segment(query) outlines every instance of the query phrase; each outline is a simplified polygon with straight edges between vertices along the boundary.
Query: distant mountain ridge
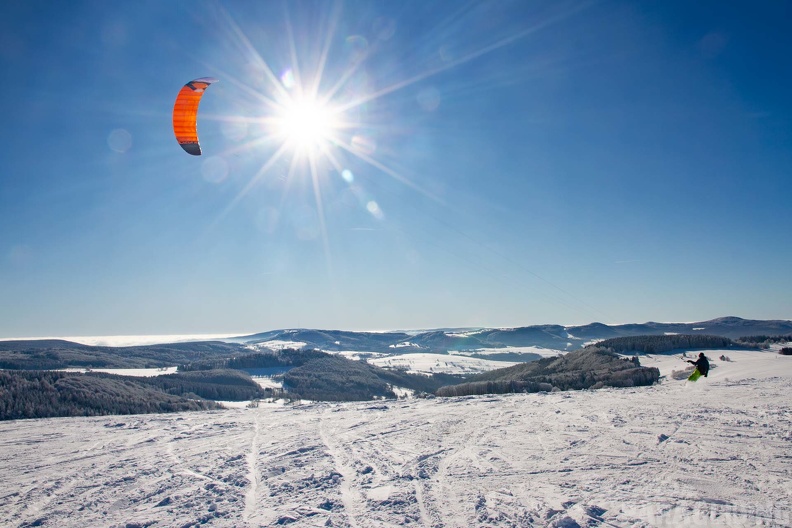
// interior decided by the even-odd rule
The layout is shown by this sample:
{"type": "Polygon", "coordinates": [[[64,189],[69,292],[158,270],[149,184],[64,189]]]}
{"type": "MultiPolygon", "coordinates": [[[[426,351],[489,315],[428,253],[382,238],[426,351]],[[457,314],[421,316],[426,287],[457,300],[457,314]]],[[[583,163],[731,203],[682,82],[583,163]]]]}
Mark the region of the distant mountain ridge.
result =
{"type": "Polygon", "coordinates": [[[751,320],[730,316],[700,322],[686,323],[663,323],[653,322],[611,325],[596,322],[581,326],[539,325],[513,328],[483,329],[429,330],[418,333],[398,332],[362,332],[334,330],[299,329],[277,330],[234,338],[234,342],[266,347],[268,343],[301,343],[300,347],[315,348],[331,351],[366,351],[392,353],[425,352],[439,352],[488,348],[519,347],[538,347],[569,351],[579,349],[589,342],[620,337],[673,334],[704,334],[735,338],[754,335],[792,335],[792,320],[751,320]]]}
{"type": "Polygon", "coordinates": [[[400,354],[415,352],[445,353],[451,351],[468,351],[514,347],[535,347],[564,351],[574,351],[594,342],[621,337],[673,334],[704,334],[731,338],[760,335],[792,335],[792,320],[751,320],[730,316],[694,323],[663,323],[653,322],[611,325],[596,322],[581,326],[539,325],[511,328],[485,328],[428,330],[417,332],[369,332],[309,329],[283,329],[213,341],[184,342],[122,347],[94,346],[53,339],[33,340],[0,340],[0,368],[18,369],[45,368],[64,368],[68,366],[85,366],[109,368],[158,367],[184,363],[204,358],[225,357],[248,353],[253,349],[318,349],[331,352],[343,351],[400,354]]]}

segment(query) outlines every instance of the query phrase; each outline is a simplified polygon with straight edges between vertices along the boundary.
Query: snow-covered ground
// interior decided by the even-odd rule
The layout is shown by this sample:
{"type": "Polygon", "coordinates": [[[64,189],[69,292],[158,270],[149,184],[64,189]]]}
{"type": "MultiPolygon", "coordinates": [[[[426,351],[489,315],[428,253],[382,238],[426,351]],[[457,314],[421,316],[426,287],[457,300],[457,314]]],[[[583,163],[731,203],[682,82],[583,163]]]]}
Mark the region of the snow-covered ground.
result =
{"type": "MultiPolygon", "coordinates": [[[[701,527],[792,526],[792,359],[769,352],[709,351],[716,365],[710,376],[694,384],[668,377],[654,387],[588,391],[337,404],[273,405],[198,413],[31,420],[0,422],[0,526],[206,526],[249,527],[292,523],[296,527],[340,526],[509,527],[522,526],[701,527]],[[734,361],[725,363],[716,360],[723,352],[734,361]]],[[[667,375],[686,366],[677,355],[642,358],[644,364],[658,367],[667,375]]]]}
{"type": "Polygon", "coordinates": [[[556,357],[556,356],[565,354],[569,351],[548,348],[537,346],[510,346],[499,348],[485,348],[468,351],[449,351],[449,353],[460,355],[470,355],[474,354],[479,356],[511,354],[520,355],[537,355],[543,357],[556,357]]]}
{"type": "Polygon", "coordinates": [[[271,376],[253,376],[252,379],[261,387],[265,389],[269,388],[272,389],[281,389],[283,385],[281,381],[271,376]]]}
{"type": "Polygon", "coordinates": [[[449,374],[475,374],[495,369],[508,367],[517,364],[512,362],[486,360],[459,355],[455,355],[424,353],[411,353],[407,354],[382,357],[374,359],[368,359],[368,363],[384,368],[395,369],[401,369],[409,373],[418,374],[444,373],[449,374]]]}
{"type": "Polygon", "coordinates": [[[267,408],[278,408],[283,407],[289,404],[287,400],[283,399],[265,398],[254,402],[248,401],[217,401],[228,409],[238,409],[254,407],[267,408]]]}
{"type": "Polygon", "coordinates": [[[100,372],[123,376],[144,377],[151,377],[177,373],[179,367],[175,366],[170,367],[156,368],[122,369],[112,369],[94,368],[90,369],[80,368],[72,368],[62,369],[63,371],[70,372],[76,372],[85,373],[89,371],[94,372],[100,372]]]}
{"type": "Polygon", "coordinates": [[[299,341],[271,340],[247,345],[247,348],[255,351],[270,350],[275,350],[294,349],[298,350],[306,346],[307,343],[299,341]]]}
{"type": "MultiPolygon", "coordinates": [[[[781,346],[773,346],[769,351],[730,350],[697,350],[687,352],[684,359],[679,351],[672,354],[639,355],[641,366],[656,367],[660,370],[661,376],[670,377],[673,372],[693,368],[686,360],[696,360],[699,353],[703,352],[710,361],[712,369],[705,381],[723,381],[727,382],[755,378],[761,379],[776,376],[792,376],[792,372],[788,370],[792,364],[792,356],[782,356],[777,353],[781,346]],[[720,361],[720,356],[725,356],[731,361],[720,361]]],[[[700,386],[691,384],[692,388],[700,386]]]]}
{"type": "Polygon", "coordinates": [[[392,354],[383,353],[379,352],[357,351],[337,351],[321,350],[328,354],[338,355],[354,361],[368,360],[377,358],[388,357],[392,357],[392,354]]]}

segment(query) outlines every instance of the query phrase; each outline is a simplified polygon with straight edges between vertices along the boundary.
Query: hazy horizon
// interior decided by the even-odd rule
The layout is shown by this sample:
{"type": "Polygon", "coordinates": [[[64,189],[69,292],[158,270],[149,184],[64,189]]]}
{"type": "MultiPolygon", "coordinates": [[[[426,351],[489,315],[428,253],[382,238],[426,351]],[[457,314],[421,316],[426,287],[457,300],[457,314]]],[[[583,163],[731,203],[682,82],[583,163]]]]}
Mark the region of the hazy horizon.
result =
{"type": "MultiPolygon", "coordinates": [[[[597,320],[582,324],[544,323],[517,325],[513,326],[484,326],[478,325],[466,327],[444,326],[429,328],[358,329],[340,328],[293,327],[261,329],[246,332],[161,334],[143,334],[72,336],[14,336],[8,337],[0,336],[0,341],[57,339],[95,346],[131,346],[209,340],[219,340],[242,337],[278,330],[309,330],[332,331],[367,332],[375,333],[402,332],[410,333],[446,329],[460,330],[478,328],[499,328],[503,329],[547,325],[556,325],[568,328],[572,328],[597,323],[597,320]]],[[[703,320],[689,321],[632,321],[608,324],[608,326],[616,326],[630,324],[642,324],[651,322],[665,324],[687,324],[700,323],[725,317],[737,317],[748,320],[757,319],[728,315],[703,320]]],[[[790,321],[790,319],[775,318],[767,320],[777,320],[790,321]]]]}

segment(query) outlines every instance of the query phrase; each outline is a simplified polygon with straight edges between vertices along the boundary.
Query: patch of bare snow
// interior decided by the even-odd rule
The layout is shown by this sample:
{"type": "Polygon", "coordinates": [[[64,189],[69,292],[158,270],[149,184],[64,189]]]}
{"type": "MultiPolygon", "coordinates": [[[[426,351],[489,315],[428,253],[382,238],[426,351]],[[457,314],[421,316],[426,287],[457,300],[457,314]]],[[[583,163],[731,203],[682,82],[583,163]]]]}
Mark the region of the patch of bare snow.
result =
{"type": "Polygon", "coordinates": [[[295,349],[300,349],[306,346],[307,342],[282,340],[271,340],[247,345],[247,348],[255,350],[267,349],[272,350],[295,349]]]}
{"type": "Polygon", "coordinates": [[[257,383],[261,387],[265,389],[269,388],[274,389],[281,389],[283,385],[281,381],[270,376],[252,376],[253,381],[257,383]]]}
{"type": "Polygon", "coordinates": [[[472,330],[461,332],[444,332],[445,335],[449,337],[455,337],[466,338],[481,334],[485,331],[481,329],[472,330]]]}
{"type": "Polygon", "coordinates": [[[219,400],[216,402],[228,409],[238,409],[249,408],[251,405],[251,401],[223,401],[219,400]]]}
{"type": "Polygon", "coordinates": [[[169,374],[177,373],[178,369],[177,365],[172,367],[154,368],[105,369],[103,368],[73,368],[59,369],[66,372],[76,372],[80,373],[93,372],[99,372],[124,376],[141,377],[152,377],[169,374]]]}
{"type": "Polygon", "coordinates": [[[389,345],[389,348],[419,348],[417,349],[423,348],[419,345],[413,343],[409,341],[404,341],[398,343],[389,345]]]}
{"type": "Polygon", "coordinates": [[[448,353],[455,355],[474,355],[481,356],[507,354],[531,354],[538,355],[542,357],[554,357],[568,353],[567,351],[547,348],[539,346],[508,346],[500,348],[486,348],[462,351],[454,351],[448,353]]]}
{"type": "Polygon", "coordinates": [[[413,353],[367,360],[372,364],[380,367],[404,370],[409,373],[428,374],[436,373],[455,374],[473,374],[514,365],[516,362],[495,361],[458,355],[454,355],[423,353],[413,353]]]}
{"type": "Polygon", "coordinates": [[[391,389],[396,395],[399,399],[400,398],[404,399],[413,397],[414,391],[411,389],[404,388],[402,387],[392,386],[391,389]]]}
{"type": "Polygon", "coordinates": [[[363,351],[335,351],[321,350],[328,354],[338,355],[346,358],[351,360],[358,361],[378,358],[387,357],[392,357],[391,354],[377,352],[363,351]]]}
{"type": "MultiPolygon", "coordinates": [[[[605,340],[603,339],[592,339],[582,344],[584,345],[581,346],[585,347],[593,345],[597,345],[596,344],[601,342],[605,340]]],[[[573,344],[569,343],[568,345],[570,346],[573,344]]]]}

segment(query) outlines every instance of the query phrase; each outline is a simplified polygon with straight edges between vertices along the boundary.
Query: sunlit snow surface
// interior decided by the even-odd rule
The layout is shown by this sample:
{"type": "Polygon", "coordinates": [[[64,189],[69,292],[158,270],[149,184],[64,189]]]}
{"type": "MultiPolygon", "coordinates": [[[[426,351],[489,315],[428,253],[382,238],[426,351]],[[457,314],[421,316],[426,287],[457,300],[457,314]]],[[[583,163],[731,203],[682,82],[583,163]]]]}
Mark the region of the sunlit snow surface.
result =
{"type": "Polygon", "coordinates": [[[453,354],[464,355],[468,355],[473,354],[481,356],[508,354],[537,355],[543,357],[554,357],[568,353],[566,351],[536,346],[509,346],[500,348],[485,348],[468,351],[454,351],[453,354]]]}
{"type": "Polygon", "coordinates": [[[258,351],[265,350],[274,350],[295,349],[299,350],[307,345],[305,342],[277,340],[272,340],[263,342],[247,345],[248,348],[258,351]]]}
{"type": "Polygon", "coordinates": [[[428,374],[436,373],[457,374],[474,374],[500,368],[508,367],[517,364],[513,362],[494,361],[468,357],[459,355],[454,355],[423,353],[413,353],[401,355],[388,356],[375,359],[368,359],[368,363],[385,368],[402,370],[409,373],[428,374]]]}
{"type": "MultiPolygon", "coordinates": [[[[615,526],[619,527],[792,526],[792,404],[792,358],[766,352],[709,351],[716,367],[709,377],[694,384],[668,378],[654,387],[589,391],[358,403],[259,407],[195,413],[12,421],[0,423],[0,526],[220,526],[373,527],[390,526],[469,527],[615,526]],[[725,352],[733,362],[716,360],[725,352]]],[[[678,356],[652,356],[641,361],[667,374],[686,365],[678,356]]]]}
{"type": "Polygon", "coordinates": [[[171,366],[173,367],[153,368],[125,369],[114,369],[94,368],[90,369],[84,368],[72,368],[62,369],[63,371],[84,373],[89,372],[100,372],[123,376],[140,377],[151,377],[170,374],[175,374],[178,370],[178,366],[171,366]]]}

